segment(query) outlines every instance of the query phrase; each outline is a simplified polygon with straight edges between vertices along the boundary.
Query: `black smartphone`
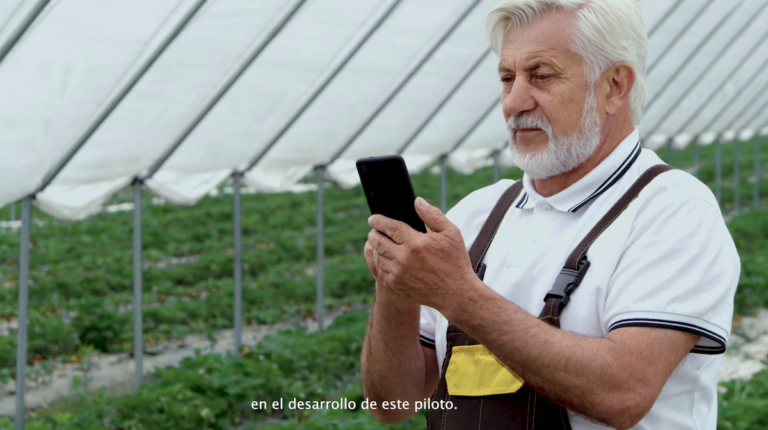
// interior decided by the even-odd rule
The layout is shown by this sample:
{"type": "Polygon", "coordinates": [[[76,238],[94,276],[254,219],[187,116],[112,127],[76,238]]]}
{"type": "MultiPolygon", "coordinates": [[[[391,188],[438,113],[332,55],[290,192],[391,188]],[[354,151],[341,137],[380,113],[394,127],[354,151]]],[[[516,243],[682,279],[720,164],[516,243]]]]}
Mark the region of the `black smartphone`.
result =
{"type": "Polygon", "coordinates": [[[423,233],[427,232],[425,225],[418,215],[414,207],[416,197],[405,162],[401,156],[397,155],[382,156],[357,159],[356,166],[371,214],[380,214],[406,223],[414,229],[423,233]]]}

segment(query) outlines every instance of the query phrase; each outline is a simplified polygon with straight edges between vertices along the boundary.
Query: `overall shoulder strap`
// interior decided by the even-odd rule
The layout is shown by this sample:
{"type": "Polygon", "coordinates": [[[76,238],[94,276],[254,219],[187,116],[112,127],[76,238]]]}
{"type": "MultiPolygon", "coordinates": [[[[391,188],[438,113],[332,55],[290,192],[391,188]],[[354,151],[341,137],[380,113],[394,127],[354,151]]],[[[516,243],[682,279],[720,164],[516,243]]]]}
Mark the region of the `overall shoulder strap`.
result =
{"type": "Polygon", "coordinates": [[[544,297],[545,304],[538,318],[556,327],[560,328],[559,317],[562,310],[568,303],[571,294],[580,284],[590,265],[586,255],[587,251],[594,242],[618,217],[650,182],[659,175],[675,168],[668,165],[655,165],[644,172],[637,180],[595,225],[575,248],[567,259],[551,290],[544,297]]]}
{"type": "Polygon", "coordinates": [[[575,248],[567,259],[564,267],[573,270],[578,270],[580,262],[584,259],[589,248],[596,239],[610,226],[649,183],[658,176],[663,173],[674,169],[674,167],[664,164],[660,164],[652,167],[645,171],[625,193],[607,212],[595,225],[575,248]]]}
{"type": "Polygon", "coordinates": [[[471,246],[469,252],[470,260],[474,271],[477,273],[480,265],[506,213],[520,194],[523,188],[522,180],[518,180],[504,192],[494,207],[489,215],[475,240],[471,246]]]}

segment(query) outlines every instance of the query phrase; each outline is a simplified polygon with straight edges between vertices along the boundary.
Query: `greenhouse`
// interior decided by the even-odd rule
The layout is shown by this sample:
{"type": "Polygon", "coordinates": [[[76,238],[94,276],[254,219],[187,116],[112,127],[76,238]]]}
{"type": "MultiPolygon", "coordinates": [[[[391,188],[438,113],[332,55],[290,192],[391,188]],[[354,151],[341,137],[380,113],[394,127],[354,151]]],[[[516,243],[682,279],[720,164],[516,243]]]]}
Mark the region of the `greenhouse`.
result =
{"type": "MultiPolygon", "coordinates": [[[[243,379],[282,379],[280,384],[253,382],[230,396],[249,400],[235,406],[209,403],[215,390],[201,394],[191,388],[180,402],[194,409],[195,420],[167,428],[230,428],[265,418],[250,410],[250,401],[280,397],[276,391],[306,394],[363,396],[348,375],[355,372],[374,288],[362,255],[368,210],[359,187],[356,159],[385,154],[402,154],[414,181],[414,189],[445,212],[471,191],[505,178],[521,178],[508,152],[509,136],[499,99],[498,58],[489,46],[484,18],[500,0],[0,0],[0,245],[4,344],[0,345],[0,378],[14,413],[0,407],[0,428],[158,428],[127,413],[115,427],[75,422],[109,400],[87,400],[95,409],[63,409],[45,414],[49,402],[29,405],[26,385],[14,382],[56,356],[81,365],[89,354],[123,354],[132,372],[132,386],[152,390],[158,379],[187,384],[159,366],[144,367],[153,344],[231,330],[231,348],[197,356],[186,370],[225,366],[242,372],[243,379]],[[301,317],[315,320],[316,351],[295,350],[303,333],[276,334],[264,347],[248,330],[301,317]],[[327,326],[334,317],[353,328],[345,330],[327,326]],[[164,306],[182,309],[183,317],[164,315],[164,306]],[[327,354],[338,359],[338,368],[317,358],[327,354]],[[61,346],[44,345],[63,332],[61,346]],[[295,364],[291,371],[279,369],[281,360],[295,364]]],[[[712,187],[741,255],[742,275],[736,305],[744,345],[768,334],[768,0],[639,0],[649,38],[647,100],[639,128],[643,146],[712,187]]],[[[721,422],[743,415],[768,426],[767,352],[750,354],[746,374],[735,371],[722,381],[735,400],[753,373],[756,408],[747,413],[724,393],[721,401],[721,422]]],[[[362,428],[375,421],[317,413],[317,420],[350,420],[349,428],[362,428]]]]}

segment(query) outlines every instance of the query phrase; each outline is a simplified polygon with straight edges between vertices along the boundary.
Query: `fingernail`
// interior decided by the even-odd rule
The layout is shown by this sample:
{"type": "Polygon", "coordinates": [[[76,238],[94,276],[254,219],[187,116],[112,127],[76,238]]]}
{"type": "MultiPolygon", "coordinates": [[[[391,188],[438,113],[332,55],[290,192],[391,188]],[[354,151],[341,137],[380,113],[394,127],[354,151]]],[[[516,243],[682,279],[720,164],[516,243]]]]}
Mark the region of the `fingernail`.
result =
{"type": "Polygon", "coordinates": [[[423,208],[428,208],[429,206],[428,202],[423,198],[422,197],[418,197],[417,200],[418,200],[418,204],[423,208]]]}
{"type": "Polygon", "coordinates": [[[372,215],[368,218],[367,222],[370,224],[373,218],[373,215],[372,215]]]}

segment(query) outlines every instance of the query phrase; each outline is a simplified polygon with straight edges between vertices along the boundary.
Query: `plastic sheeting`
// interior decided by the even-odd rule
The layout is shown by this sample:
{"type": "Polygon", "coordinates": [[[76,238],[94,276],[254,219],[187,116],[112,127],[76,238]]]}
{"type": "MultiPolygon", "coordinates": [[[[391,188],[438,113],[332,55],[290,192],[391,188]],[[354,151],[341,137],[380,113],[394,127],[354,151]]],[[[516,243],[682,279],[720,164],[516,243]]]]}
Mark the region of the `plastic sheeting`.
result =
{"type": "MultiPolygon", "coordinates": [[[[152,192],[176,204],[193,204],[228,177],[256,161],[243,180],[259,192],[291,191],[316,165],[327,165],[326,178],[348,188],[358,183],[353,161],[360,157],[401,152],[414,173],[446,155],[451,167],[465,174],[490,162],[489,156],[505,147],[506,131],[500,107],[495,54],[488,54],[483,18],[499,0],[209,0],[45,190],[38,192],[44,179],[71,150],[76,139],[191,8],[194,0],[52,0],[0,65],[0,206],[37,192],[36,205],[55,216],[74,220],[95,213],[113,193],[149,173],[251,54],[278,28],[276,36],[146,183],[152,192]],[[275,27],[298,4],[299,8],[284,27],[275,27]]],[[[695,140],[701,144],[768,133],[768,0],[640,0],[649,34],[648,105],[640,127],[645,146],[655,148],[672,140],[678,149],[695,140]]],[[[36,0],[0,0],[0,46],[4,43],[34,7],[36,0]]],[[[501,150],[501,163],[510,164],[507,151],[501,150]]]]}

